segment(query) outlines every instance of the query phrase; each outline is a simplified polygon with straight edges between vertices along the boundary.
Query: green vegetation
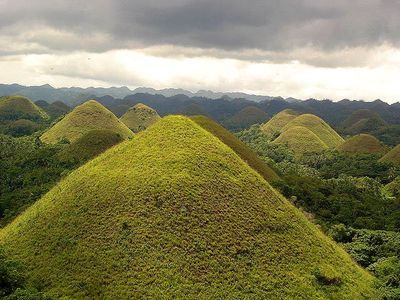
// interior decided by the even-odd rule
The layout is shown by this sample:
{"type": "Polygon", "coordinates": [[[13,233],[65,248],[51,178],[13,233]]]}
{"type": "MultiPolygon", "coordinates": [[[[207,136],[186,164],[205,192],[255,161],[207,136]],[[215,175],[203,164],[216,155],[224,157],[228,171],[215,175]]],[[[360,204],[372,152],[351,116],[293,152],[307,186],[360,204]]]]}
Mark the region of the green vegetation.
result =
{"type": "Polygon", "coordinates": [[[292,126],[282,133],[281,133],[277,139],[275,139],[273,143],[280,144],[285,144],[294,152],[296,157],[299,158],[308,153],[320,152],[328,148],[328,146],[313,132],[307,128],[302,126],[292,126]]]}
{"type": "Polygon", "coordinates": [[[279,179],[279,177],[276,173],[267,163],[262,160],[250,149],[234,135],[227,130],[223,127],[207,117],[203,116],[194,116],[190,118],[203,128],[214,135],[233,150],[246,162],[262,176],[269,182],[279,179]]]}
{"type": "Polygon", "coordinates": [[[383,154],[387,151],[387,147],[384,146],[378,139],[371,135],[367,134],[361,134],[351,138],[347,140],[341,145],[338,148],[339,151],[349,153],[364,154],[362,153],[371,154],[383,154]]]}
{"type": "Polygon", "coordinates": [[[266,136],[273,139],[279,135],[284,127],[293,120],[299,115],[299,113],[295,111],[290,109],[287,109],[277,114],[270,120],[265,124],[261,126],[261,129],[266,136]]]}
{"type": "Polygon", "coordinates": [[[85,134],[81,137],[72,143],[67,145],[58,155],[61,161],[65,162],[82,163],[87,161],[97,156],[113,146],[120,143],[124,140],[119,134],[113,131],[109,130],[92,130],[85,134]]]}
{"type": "Polygon", "coordinates": [[[120,119],[123,123],[135,133],[137,133],[144,130],[156,122],[161,118],[156,111],[149,107],[143,104],[139,103],[129,109],[120,119]]]}
{"type": "Polygon", "coordinates": [[[261,124],[267,121],[269,118],[268,114],[259,108],[255,106],[247,106],[241,110],[232,117],[225,122],[228,127],[233,129],[234,130],[239,130],[250,127],[252,125],[257,124],[261,124]]]}
{"type": "Polygon", "coordinates": [[[371,133],[386,145],[394,147],[395,146],[399,144],[400,144],[400,125],[393,125],[389,126],[386,126],[376,131],[375,131],[371,133]]]}
{"type": "Polygon", "coordinates": [[[0,121],[13,121],[21,119],[25,119],[37,122],[45,120],[50,117],[40,108],[36,105],[30,100],[24,97],[18,96],[6,96],[4,97],[0,97],[0,121]]]}
{"type": "Polygon", "coordinates": [[[392,163],[396,165],[400,165],[400,144],[399,144],[390,151],[384,156],[382,157],[380,161],[384,162],[388,162],[392,163]]]}
{"type": "Polygon", "coordinates": [[[86,133],[92,130],[111,130],[119,134],[122,138],[127,139],[132,137],[133,135],[132,131],[124,124],[111,112],[103,106],[94,100],[90,100],[81,105],[77,106],[73,111],[68,114],[46,132],[40,138],[44,143],[53,144],[65,142],[71,143],[83,136],[86,133]]]}
{"type": "Polygon", "coordinates": [[[136,137],[111,149],[72,173],[7,227],[0,231],[0,242],[8,255],[26,265],[29,282],[41,282],[45,292],[53,297],[90,298],[197,298],[320,299],[373,299],[373,277],[354,263],[344,251],[324,235],[285,199],[275,192],[267,182],[244,162],[238,155],[216,137],[189,119],[177,116],[164,118],[136,137]]]}
{"type": "Polygon", "coordinates": [[[367,109],[360,109],[354,111],[342,124],[343,131],[348,134],[370,133],[381,128],[386,125],[382,118],[377,113],[367,109]]]}
{"type": "MultiPolygon", "coordinates": [[[[304,114],[297,117],[291,121],[283,127],[282,132],[284,132],[294,127],[300,126],[306,128],[315,134],[327,147],[331,148],[335,148],[344,142],[343,138],[338,135],[327,123],[320,118],[314,115],[308,114],[304,114]]],[[[305,139],[303,142],[307,142],[305,139]]]]}
{"type": "Polygon", "coordinates": [[[8,122],[5,128],[4,132],[5,134],[17,137],[30,135],[37,131],[41,128],[41,126],[34,122],[29,120],[23,119],[19,119],[19,120],[8,122]]]}
{"type": "Polygon", "coordinates": [[[71,108],[67,105],[60,101],[56,101],[43,108],[49,114],[53,120],[60,117],[66,114],[71,111],[71,108]]]}

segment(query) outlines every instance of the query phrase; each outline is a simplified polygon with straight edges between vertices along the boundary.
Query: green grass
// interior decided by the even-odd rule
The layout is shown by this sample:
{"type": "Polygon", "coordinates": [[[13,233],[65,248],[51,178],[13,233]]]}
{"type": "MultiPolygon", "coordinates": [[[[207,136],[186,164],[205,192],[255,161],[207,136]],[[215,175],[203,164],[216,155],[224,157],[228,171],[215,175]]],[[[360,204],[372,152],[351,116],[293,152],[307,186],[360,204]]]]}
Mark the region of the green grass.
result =
{"type": "Polygon", "coordinates": [[[30,100],[24,97],[18,96],[7,96],[3,97],[0,97],[0,120],[10,121],[15,120],[21,119],[25,119],[33,121],[40,121],[47,120],[49,117],[46,112],[44,112],[41,108],[36,105],[30,100]]]}
{"type": "Polygon", "coordinates": [[[379,114],[370,110],[366,109],[360,109],[353,112],[342,124],[343,131],[348,134],[355,134],[371,132],[377,130],[382,127],[386,125],[384,121],[379,114]]]}
{"type": "Polygon", "coordinates": [[[65,296],[77,299],[273,299],[372,299],[374,278],[354,263],[346,252],[325,236],[285,199],[279,195],[258,173],[251,168],[230,148],[213,135],[186,117],[172,116],[163,119],[139,134],[132,140],[119,144],[72,173],[7,227],[0,231],[0,243],[11,258],[21,261],[27,268],[29,281],[40,283],[44,291],[55,298],[65,296]],[[335,282],[331,285],[325,283],[333,278],[335,282]]]}
{"type": "Polygon", "coordinates": [[[160,117],[157,112],[153,109],[143,104],[139,103],[129,109],[120,119],[123,123],[135,133],[137,133],[144,130],[156,122],[160,119],[160,117]]]}
{"type": "Polygon", "coordinates": [[[316,153],[321,152],[329,148],[316,134],[307,128],[302,126],[293,126],[283,132],[278,138],[273,141],[274,144],[284,144],[288,146],[295,154],[296,158],[301,158],[304,154],[309,153],[316,153]]]}
{"type": "Polygon", "coordinates": [[[39,138],[45,143],[53,144],[67,140],[72,143],[87,133],[92,130],[110,130],[119,134],[123,139],[127,139],[133,137],[133,132],[124,124],[111,112],[103,106],[94,100],[90,100],[78,106],[52,127],[39,138]]]}
{"type": "Polygon", "coordinates": [[[302,126],[308,129],[314,133],[322,142],[330,148],[335,148],[344,142],[343,138],[336,133],[327,123],[320,118],[314,115],[310,114],[304,114],[297,117],[288,123],[281,131],[284,132],[292,127],[302,126]]]}
{"type": "Polygon", "coordinates": [[[387,147],[384,146],[378,139],[371,135],[367,134],[361,134],[350,138],[347,140],[337,148],[339,151],[348,153],[357,154],[382,154],[387,152],[387,147]]]}
{"type": "Polygon", "coordinates": [[[261,124],[267,121],[269,117],[268,114],[259,108],[254,106],[247,106],[234,115],[233,117],[226,121],[228,126],[229,124],[229,128],[240,129],[248,128],[252,125],[257,124],[261,124]]]}
{"type": "Polygon", "coordinates": [[[277,114],[270,120],[266,123],[262,125],[260,129],[261,129],[264,134],[270,138],[271,138],[275,137],[281,133],[283,128],[290,122],[296,118],[299,114],[299,113],[295,111],[290,109],[287,109],[277,114]]]}
{"type": "Polygon", "coordinates": [[[92,130],[85,134],[81,137],[72,143],[68,145],[60,152],[58,156],[61,161],[84,162],[89,160],[97,156],[113,146],[120,143],[124,140],[119,134],[113,131],[109,130],[92,130]]]}
{"type": "Polygon", "coordinates": [[[262,160],[245,144],[239,140],[236,136],[220,125],[209,118],[204,116],[194,116],[190,118],[203,128],[214,135],[233,150],[246,162],[262,176],[269,182],[279,179],[279,177],[275,171],[262,160]]]}
{"type": "Polygon", "coordinates": [[[400,144],[399,144],[390,151],[384,156],[382,157],[380,161],[384,162],[388,162],[392,163],[396,165],[400,165],[400,144]]]}

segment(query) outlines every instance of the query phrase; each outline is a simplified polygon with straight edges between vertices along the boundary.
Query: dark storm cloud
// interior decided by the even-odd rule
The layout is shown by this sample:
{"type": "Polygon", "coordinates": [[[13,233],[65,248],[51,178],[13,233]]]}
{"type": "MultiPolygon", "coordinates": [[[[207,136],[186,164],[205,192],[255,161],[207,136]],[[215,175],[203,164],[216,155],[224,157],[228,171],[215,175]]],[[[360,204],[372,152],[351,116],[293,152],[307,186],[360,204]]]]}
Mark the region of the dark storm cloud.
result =
{"type": "Polygon", "coordinates": [[[145,1],[111,0],[86,1],[68,0],[30,0],[0,0],[0,40],[5,36],[14,38],[16,43],[34,45],[60,51],[84,50],[100,52],[113,49],[130,48],[163,45],[171,45],[201,48],[213,48],[230,51],[240,51],[244,49],[255,49],[276,52],[304,47],[313,47],[328,51],[334,49],[361,46],[374,46],[386,43],[397,45],[400,39],[400,1],[394,0],[335,0],[253,0],[249,1],[237,0],[149,0],[145,1]]]}

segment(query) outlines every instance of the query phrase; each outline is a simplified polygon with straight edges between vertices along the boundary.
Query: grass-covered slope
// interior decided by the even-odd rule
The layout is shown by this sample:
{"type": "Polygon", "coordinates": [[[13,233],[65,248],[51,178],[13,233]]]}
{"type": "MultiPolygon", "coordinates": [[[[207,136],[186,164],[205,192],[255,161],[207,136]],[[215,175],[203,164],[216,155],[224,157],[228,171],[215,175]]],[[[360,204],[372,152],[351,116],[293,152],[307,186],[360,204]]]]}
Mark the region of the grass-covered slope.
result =
{"type": "Polygon", "coordinates": [[[337,148],[339,151],[348,153],[361,154],[365,153],[368,154],[381,154],[385,153],[387,149],[378,139],[371,135],[367,134],[361,134],[350,138],[347,140],[337,148]]]}
{"type": "Polygon", "coordinates": [[[25,119],[33,121],[42,121],[48,119],[49,117],[46,112],[44,112],[41,108],[36,105],[30,100],[27,98],[19,96],[6,96],[4,97],[0,97],[0,121],[9,121],[21,119],[25,119]]]}
{"type": "Polygon", "coordinates": [[[194,116],[190,118],[203,128],[214,135],[233,150],[246,162],[269,182],[279,179],[279,177],[275,171],[262,160],[245,144],[236,137],[236,136],[220,125],[206,116],[194,116]]]}
{"type": "Polygon", "coordinates": [[[316,134],[307,128],[302,126],[293,126],[283,132],[278,138],[273,141],[273,143],[278,144],[285,144],[294,152],[296,157],[300,158],[302,156],[307,153],[316,153],[321,152],[329,148],[316,134]]]}
{"type": "Polygon", "coordinates": [[[78,106],[61,120],[41,136],[41,140],[46,143],[53,144],[66,140],[72,143],[73,142],[92,130],[110,130],[119,134],[123,139],[127,139],[133,137],[133,132],[124,124],[111,112],[99,103],[93,100],[90,100],[78,106]]]}
{"type": "Polygon", "coordinates": [[[337,134],[337,132],[330,127],[327,123],[320,118],[314,115],[310,114],[304,114],[297,117],[288,123],[281,131],[284,132],[292,127],[296,127],[301,126],[306,128],[313,132],[317,136],[318,136],[321,141],[330,148],[335,148],[344,142],[343,138],[337,134]]]}
{"type": "Polygon", "coordinates": [[[139,103],[129,109],[120,119],[126,126],[136,133],[144,130],[156,122],[160,119],[160,117],[157,112],[153,109],[143,104],[139,103]]]}
{"type": "Polygon", "coordinates": [[[386,124],[379,114],[370,110],[366,109],[360,109],[354,111],[342,124],[343,132],[350,134],[355,134],[371,132],[375,131],[381,128],[386,125],[386,124]]]}
{"type": "Polygon", "coordinates": [[[231,118],[227,121],[227,122],[230,128],[237,129],[242,129],[250,127],[252,125],[257,124],[261,124],[267,121],[269,117],[268,114],[259,108],[255,106],[247,106],[238,112],[231,118]]]}
{"type": "Polygon", "coordinates": [[[66,296],[76,299],[136,299],[140,298],[181,299],[354,299],[371,298],[373,278],[354,263],[342,249],[326,237],[286,200],[277,194],[266,181],[225,144],[188,118],[176,116],[164,118],[132,140],[119,144],[72,173],[12,223],[0,232],[0,243],[11,258],[21,261],[27,268],[30,282],[39,282],[46,292],[55,298],[66,296]]]}
{"type": "Polygon", "coordinates": [[[399,144],[390,151],[384,156],[382,157],[380,161],[385,162],[390,162],[396,165],[400,165],[400,144],[399,144]]]}
{"type": "Polygon", "coordinates": [[[296,118],[299,114],[299,113],[295,111],[290,109],[287,109],[277,114],[270,120],[266,123],[261,126],[260,128],[266,136],[270,137],[275,137],[281,133],[283,128],[290,122],[296,118]]]}
{"type": "Polygon", "coordinates": [[[118,144],[124,140],[119,134],[113,131],[109,130],[92,130],[85,134],[81,137],[72,143],[66,146],[58,155],[61,161],[84,162],[93,158],[104,152],[106,150],[117,144],[118,144]]]}

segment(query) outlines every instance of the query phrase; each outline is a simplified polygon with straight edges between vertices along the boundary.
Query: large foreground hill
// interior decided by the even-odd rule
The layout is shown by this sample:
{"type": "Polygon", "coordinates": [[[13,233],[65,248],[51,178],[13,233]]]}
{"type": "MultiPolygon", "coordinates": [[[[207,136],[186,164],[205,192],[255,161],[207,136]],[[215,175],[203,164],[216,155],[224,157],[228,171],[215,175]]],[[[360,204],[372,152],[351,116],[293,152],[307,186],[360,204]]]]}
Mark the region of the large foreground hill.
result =
{"type": "Polygon", "coordinates": [[[71,174],[0,233],[0,243],[11,257],[22,262],[27,268],[30,282],[40,282],[45,291],[52,297],[126,299],[148,298],[179,299],[351,299],[372,298],[373,277],[355,264],[343,250],[326,237],[231,149],[216,137],[186,117],[167,117],[135,137],[109,150],[71,174]]]}

